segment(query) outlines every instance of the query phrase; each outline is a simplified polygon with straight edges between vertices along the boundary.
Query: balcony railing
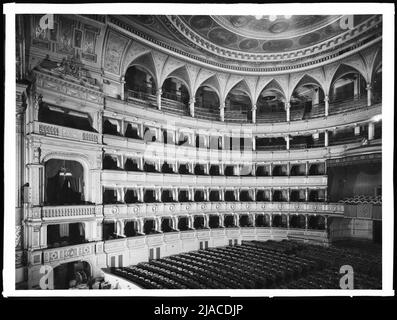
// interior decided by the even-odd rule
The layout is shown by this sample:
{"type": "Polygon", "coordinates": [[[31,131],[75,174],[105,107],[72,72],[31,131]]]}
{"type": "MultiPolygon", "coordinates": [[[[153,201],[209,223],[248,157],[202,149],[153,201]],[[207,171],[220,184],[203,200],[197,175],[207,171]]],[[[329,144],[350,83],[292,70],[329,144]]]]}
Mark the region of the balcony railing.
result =
{"type": "Polygon", "coordinates": [[[65,206],[48,206],[42,207],[42,213],[41,215],[43,219],[52,218],[63,218],[84,217],[91,217],[95,216],[97,209],[95,205],[75,205],[71,206],[67,205],[65,206]]]}
{"type": "Polygon", "coordinates": [[[33,127],[33,132],[37,134],[48,136],[54,136],[72,140],[83,141],[93,143],[101,143],[101,134],[92,132],[60,126],[47,123],[38,122],[34,122],[33,127]]]}

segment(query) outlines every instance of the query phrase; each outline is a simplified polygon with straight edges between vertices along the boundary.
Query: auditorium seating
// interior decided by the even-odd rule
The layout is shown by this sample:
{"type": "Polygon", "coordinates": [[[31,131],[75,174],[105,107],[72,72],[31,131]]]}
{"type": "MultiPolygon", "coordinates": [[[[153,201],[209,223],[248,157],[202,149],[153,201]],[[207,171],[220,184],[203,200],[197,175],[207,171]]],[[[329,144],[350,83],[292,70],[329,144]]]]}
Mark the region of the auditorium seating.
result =
{"type": "Polygon", "coordinates": [[[357,195],[353,197],[348,197],[344,199],[338,201],[339,203],[350,204],[370,204],[381,205],[382,203],[382,198],[383,197],[379,196],[358,195],[357,195]]]}
{"type": "Polygon", "coordinates": [[[355,248],[350,247],[336,246],[325,247],[285,240],[278,242],[270,240],[265,242],[257,241],[244,242],[240,245],[213,248],[180,254],[146,262],[134,266],[123,268],[112,268],[112,272],[116,275],[131,281],[143,288],[150,289],[248,289],[271,288],[294,289],[328,289],[339,288],[339,282],[341,275],[339,271],[340,266],[348,264],[354,266],[355,286],[359,289],[375,289],[381,287],[381,252],[376,247],[374,252],[369,252],[359,247],[355,248]]]}

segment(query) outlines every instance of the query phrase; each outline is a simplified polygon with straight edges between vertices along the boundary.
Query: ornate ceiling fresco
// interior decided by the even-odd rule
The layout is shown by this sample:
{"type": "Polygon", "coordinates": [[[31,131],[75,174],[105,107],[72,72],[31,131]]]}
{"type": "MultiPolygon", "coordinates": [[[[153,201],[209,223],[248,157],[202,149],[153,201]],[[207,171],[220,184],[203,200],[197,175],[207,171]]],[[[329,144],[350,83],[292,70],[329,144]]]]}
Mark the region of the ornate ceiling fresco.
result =
{"type": "Polygon", "coordinates": [[[308,57],[315,57],[319,61],[336,50],[344,52],[356,44],[364,37],[369,40],[379,36],[376,34],[381,26],[381,18],[374,15],[352,15],[353,22],[351,28],[347,28],[341,21],[345,17],[340,15],[260,16],[217,16],[203,15],[199,16],[187,15],[183,16],[147,15],[123,15],[111,17],[111,22],[122,28],[134,33],[158,45],[203,62],[228,68],[261,68],[265,67],[286,68],[292,64],[301,65],[306,63],[308,57]],[[368,32],[369,27],[372,33],[368,32]]]}
{"type": "MultiPolygon", "coordinates": [[[[270,20],[269,16],[265,16],[258,18],[251,16],[180,16],[181,20],[193,31],[214,44],[228,49],[246,52],[265,53],[290,51],[299,49],[316,44],[346,31],[340,27],[339,20],[341,16],[293,16],[289,17],[281,16],[277,16],[274,21],[270,20]]],[[[355,16],[354,20],[355,26],[365,20],[369,16],[355,16]]]]}

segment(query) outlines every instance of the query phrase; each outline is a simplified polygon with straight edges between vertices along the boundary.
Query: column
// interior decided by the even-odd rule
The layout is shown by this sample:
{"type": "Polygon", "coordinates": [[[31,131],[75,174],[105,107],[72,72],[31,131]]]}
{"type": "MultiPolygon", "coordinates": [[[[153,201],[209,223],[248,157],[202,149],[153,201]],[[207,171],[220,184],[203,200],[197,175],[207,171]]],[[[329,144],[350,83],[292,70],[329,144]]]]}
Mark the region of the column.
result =
{"type": "Polygon", "coordinates": [[[179,231],[178,226],[178,216],[174,216],[172,217],[171,218],[171,219],[173,223],[173,229],[177,231],[179,231]]]}
{"type": "Polygon", "coordinates": [[[233,218],[234,216],[234,221],[235,227],[240,227],[239,222],[239,215],[235,213],[234,212],[233,218]]]}
{"type": "Polygon", "coordinates": [[[252,222],[252,226],[255,227],[256,227],[256,214],[255,213],[251,213],[250,216],[252,222]]]}
{"type": "Polygon", "coordinates": [[[222,122],[225,120],[225,103],[223,100],[220,104],[220,118],[222,122]]]}
{"type": "Polygon", "coordinates": [[[221,139],[221,149],[224,150],[225,146],[225,138],[222,134],[221,139]]]}
{"type": "Polygon", "coordinates": [[[209,217],[206,213],[204,216],[203,214],[204,220],[204,228],[209,228],[209,217]]]}
{"type": "Polygon", "coordinates": [[[121,100],[127,100],[125,99],[128,97],[128,93],[127,93],[127,97],[126,96],[125,93],[125,82],[126,84],[125,78],[123,75],[121,78],[121,92],[120,96],[121,100]]]}
{"type": "Polygon", "coordinates": [[[207,188],[204,190],[204,193],[205,201],[209,201],[210,199],[210,190],[211,189],[207,188]]]}
{"type": "Polygon", "coordinates": [[[285,215],[287,216],[287,226],[288,230],[290,226],[290,221],[289,216],[290,218],[289,214],[285,215]]]}
{"type": "Polygon", "coordinates": [[[138,190],[138,201],[142,203],[144,202],[144,192],[143,187],[139,187],[138,190]]]}
{"type": "Polygon", "coordinates": [[[251,192],[251,197],[252,201],[256,201],[256,189],[254,188],[250,190],[251,192]]]}
{"type": "Polygon", "coordinates": [[[290,137],[288,136],[285,137],[286,145],[286,149],[289,150],[290,148],[290,137]]]}
{"type": "Polygon", "coordinates": [[[236,189],[235,192],[235,197],[236,201],[240,201],[240,189],[236,189]]]}
{"type": "Polygon", "coordinates": [[[305,202],[308,202],[309,198],[309,189],[307,188],[305,188],[305,202]]]}
{"type": "Polygon", "coordinates": [[[194,217],[193,215],[189,215],[188,218],[188,225],[189,229],[194,229],[194,217]]]}
{"type": "Polygon", "coordinates": [[[235,170],[234,174],[237,176],[241,175],[240,174],[240,165],[238,164],[234,166],[235,170]]]}
{"type": "Polygon", "coordinates": [[[256,124],[254,123],[256,123],[256,113],[257,107],[255,103],[252,107],[252,123],[256,124]]]}
{"type": "Polygon", "coordinates": [[[177,189],[176,187],[172,189],[172,193],[173,201],[177,202],[178,200],[178,187],[177,189]]]}
{"type": "Polygon", "coordinates": [[[224,215],[223,214],[219,214],[219,226],[223,228],[224,226],[224,215]]]}
{"type": "Polygon", "coordinates": [[[270,214],[269,217],[270,218],[269,221],[269,226],[271,229],[272,225],[272,214],[270,214]]]}
{"type": "Polygon", "coordinates": [[[290,122],[290,103],[289,101],[284,103],[285,104],[286,116],[286,121],[289,122],[290,122]]]}
{"type": "Polygon", "coordinates": [[[361,135],[360,134],[360,126],[358,125],[357,124],[354,128],[354,132],[355,136],[361,135]]]}
{"type": "Polygon", "coordinates": [[[255,151],[256,151],[256,136],[252,136],[252,150],[255,151]]]}
{"type": "Polygon", "coordinates": [[[271,188],[270,191],[270,196],[269,199],[271,203],[273,200],[273,188],[271,188]]]}
{"type": "Polygon", "coordinates": [[[369,122],[368,125],[368,140],[373,140],[374,138],[374,124],[373,122],[369,122]]]}
{"type": "Polygon", "coordinates": [[[155,219],[154,217],[155,225],[155,229],[156,231],[161,233],[162,232],[161,229],[161,217],[156,217],[155,219]]]}
{"type": "Polygon", "coordinates": [[[308,176],[309,174],[309,164],[306,160],[305,165],[305,175],[308,176]]]}
{"type": "Polygon", "coordinates": [[[219,163],[219,171],[220,175],[224,175],[224,164],[223,163],[219,163]]]}
{"type": "Polygon", "coordinates": [[[324,146],[327,147],[328,147],[329,143],[328,131],[327,129],[324,133],[324,146]]]}
{"type": "Polygon", "coordinates": [[[219,189],[220,201],[224,201],[223,202],[225,201],[224,194],[225,190],[223,189],[219,189]]]}
{"type": "Polygon", "coordinates": [[[325,188],[324,193],[324,201],[327,202],[328,200],[328,192],[327,188],[325,188]]]}
{"type": "Polygon", "coordinates": [[[369,84],[368,83],[366,87],[367,91],[367,105],[369,108],[372,104],[372,87],[370,83],[369,84]]]}
{"type": "Polygon", "coordinates": [[[157,102],[158,110],[161,110],[161,102],[162,90],[160,87],[156,92],[156,98],[157,102]]]}
{"type": "Polygon", "coordinates": [[[287,202],[290,202],[290,192],[291,192],[290,188],[287,188],[287,202]]]}
{"type": "Polygon", "coordinates": [[[305,228],[306,232],[308,228],[308,217],[306,213],[305,215],[305,228]]]}
{"type": "Polygon", "coordinates": [[[324,226],[326,233],[328,230],[328,218],[326,215],[324,218],[324,226]]]}
{"type": "Polygon", "coordinates": [[[139,234],[144,234],[144,219],[142,218],[138,218],[137,221],[137,230],[139,234]]]}
{"type": "Polygon", "coordinates": [[[324,98],[325,106],[325,116],[328,116],[329,112],[329,98],[327,94],[324,98]]]}
{"type": "Polygon", "coordinates": [[[193,98],[195,97],[191,98],[189,102],[189,106],[190,116],[193,117],[194,117],[194,112],[195,102],[195,98],[193,98]]]}

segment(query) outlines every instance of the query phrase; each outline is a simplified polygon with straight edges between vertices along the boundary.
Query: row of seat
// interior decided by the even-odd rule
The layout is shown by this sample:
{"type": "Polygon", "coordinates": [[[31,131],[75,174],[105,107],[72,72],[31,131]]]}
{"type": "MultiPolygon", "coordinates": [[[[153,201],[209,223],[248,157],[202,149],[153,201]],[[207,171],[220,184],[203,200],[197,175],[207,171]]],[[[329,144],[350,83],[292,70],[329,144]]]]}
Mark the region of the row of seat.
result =
{"type": "Polygon", "coordinates": [[[354,205],[355,204],[368,204],[381,205],[382,203],[382,198],[380,195],[378,196],[358,195],[357,196],[349,197],[346,198],[338,201],[339,203],[350,204],[354,205]]]}
{"type": "Polygon", "coordinates": [[[143,288],[214,289],[294,288],[306,289],[339,288],[339,269],[341,265],[349,264],[354,267],[356,277],[355,284],[357,288],[366,289],[375,289],[380,287],[381,273],[381,254],[366,253],[357,248],[322,247],[290,241],[269,241],[265,242],[251,241],[239,245],[208,249],[176,255],[126,268],[114,268],[114,273],[135,283],[143,288]]]}

